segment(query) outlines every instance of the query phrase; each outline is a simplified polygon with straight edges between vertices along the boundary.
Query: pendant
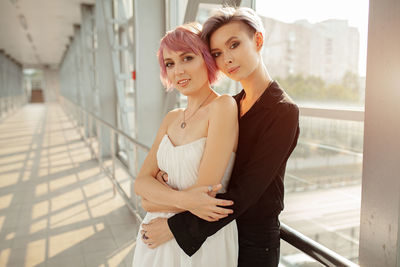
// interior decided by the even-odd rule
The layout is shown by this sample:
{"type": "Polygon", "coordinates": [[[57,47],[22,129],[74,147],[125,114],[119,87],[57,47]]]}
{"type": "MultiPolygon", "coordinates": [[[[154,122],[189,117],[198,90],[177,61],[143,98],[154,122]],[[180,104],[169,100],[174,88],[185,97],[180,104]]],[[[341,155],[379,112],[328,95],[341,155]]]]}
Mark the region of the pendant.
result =
{"type": "Polygon", "coordinates": [[[183,129],[186,127],[186,123],[184,122],[182,122],[180,126],[181,126],[182,130],[183,129]]]}

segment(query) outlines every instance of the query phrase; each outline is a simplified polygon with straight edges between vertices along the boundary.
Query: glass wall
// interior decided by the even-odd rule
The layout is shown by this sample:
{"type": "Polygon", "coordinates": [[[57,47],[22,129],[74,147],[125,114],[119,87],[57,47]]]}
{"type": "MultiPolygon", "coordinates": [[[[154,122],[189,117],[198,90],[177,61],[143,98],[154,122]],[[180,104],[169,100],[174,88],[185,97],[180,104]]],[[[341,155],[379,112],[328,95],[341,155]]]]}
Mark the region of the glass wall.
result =
{"type": "MultiPolygon", "coordinates": [[[[288,163],[285,179],[285,208],[280,218],[282,222],[347,258],[353,261],[358,262],[363,141],[363,117],[365,90],[366,56],[368,12],[368,0],[347,2],[343,1],[270,1],[256,1],[256,11],[262,18],[265,28],[265,40],[263,52],[263,59],[273,79],[277,80],[300,107],[300,124],[301,132],[297,146],[288,163]],[[348,10],[358,10],[357,14],[348,10]],[[336,116],[339,111],[342,115],[336,116]]],[[[284,242],[281,249],[281,266],[318,266],[314,261],[284,242]]]]}

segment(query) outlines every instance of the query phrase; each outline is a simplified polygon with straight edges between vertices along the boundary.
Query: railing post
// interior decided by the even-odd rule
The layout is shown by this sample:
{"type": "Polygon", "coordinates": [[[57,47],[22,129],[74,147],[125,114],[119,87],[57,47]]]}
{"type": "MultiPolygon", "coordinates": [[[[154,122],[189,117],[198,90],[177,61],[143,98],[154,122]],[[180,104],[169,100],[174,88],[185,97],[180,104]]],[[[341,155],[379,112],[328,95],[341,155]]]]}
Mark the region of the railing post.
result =
{"type": "MultiPolygon", "coordinates": [[[[111,130],[110,128],[110,141],[112,161],[112,179],[116,180],[116,176],[115,161],[115,152],[116,154],[115,147],[115,133],[112,128],[111,130]]],[[[114,182],[113,184],[113,195],[115,198],[116,194],[116,187],[114,182]]]]}
{"type": "Polygon", "coordinates": [[[98,159],[100,171],[102,171],[102,151],[101,138],[101,134],[100,123],[96,121],[97,138],[98,142],[97,141],[98,145],[98,159]]]}
{"type": "Polygon", "coordinates": [[[93,159],[95,158],[95,156],[93,152],[93,140],[92,136],[93,132],[92,134],[93,128],[93,121],[91,115],[88,115],[88,119],[89,135],[88,133],[89,143],[88,141],[90,148],[92,160],[93,159]]]}

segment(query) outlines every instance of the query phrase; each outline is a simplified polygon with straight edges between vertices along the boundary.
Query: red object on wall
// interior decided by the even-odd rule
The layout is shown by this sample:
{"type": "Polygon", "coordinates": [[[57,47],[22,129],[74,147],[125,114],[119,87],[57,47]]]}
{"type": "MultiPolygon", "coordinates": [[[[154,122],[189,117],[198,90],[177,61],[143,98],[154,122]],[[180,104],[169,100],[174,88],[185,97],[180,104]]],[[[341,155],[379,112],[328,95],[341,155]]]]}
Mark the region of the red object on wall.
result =
{"type": "Polygon", "coordinates": [[[136,78],[136,71],[132,71],[132,79],[135,80],[136,78]]]}

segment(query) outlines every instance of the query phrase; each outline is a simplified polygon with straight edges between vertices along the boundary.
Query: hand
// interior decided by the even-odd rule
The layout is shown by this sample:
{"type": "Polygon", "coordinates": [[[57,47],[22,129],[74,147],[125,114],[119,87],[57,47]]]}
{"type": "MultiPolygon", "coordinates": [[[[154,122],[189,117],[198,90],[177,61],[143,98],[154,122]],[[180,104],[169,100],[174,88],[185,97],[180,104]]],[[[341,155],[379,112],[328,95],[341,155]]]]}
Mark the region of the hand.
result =
{"type": "Polygon", "coordinates": [[[152,220],[147,224],[142,224],[141,236],[143,241],[148,247],[153,249],[157,247],[174,238],[174,237],[168,226],[167,222],[167,218],[156,218],[152,220]]]}
{"type": "Polygon", "coordinates": [[[166,186],[175,190],[177,189],[172,187],[168,184],[167,185],[168,179],[168,174],[164,171],[161,170],[157,173],[156,178],[159,182],[165,186],[166,186]]]}
{"type": "Polygon", "coordinates": [[[221,189],[222,185],[220,184],[215,186],[209,187],[211,186],[194,187],[187,190],[181,191],[184,195],[183,195],[181,204],[182,208],[189,211],[198,217],[211,222],[216,221],[223,218],[228,216],[229,214],[234,213],[232,209],[223,208],[218,206],[229,206],[233,205],[233,201],[229,200],[219,199],[212,197],[221,189]]]}
{"type": "Polygon", "coordinates": [[[156,176],[156,179],[163,184],[166,184],[168,181],[168,175],[165,171],[159,170],[159,171],[156,176]]]}

